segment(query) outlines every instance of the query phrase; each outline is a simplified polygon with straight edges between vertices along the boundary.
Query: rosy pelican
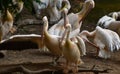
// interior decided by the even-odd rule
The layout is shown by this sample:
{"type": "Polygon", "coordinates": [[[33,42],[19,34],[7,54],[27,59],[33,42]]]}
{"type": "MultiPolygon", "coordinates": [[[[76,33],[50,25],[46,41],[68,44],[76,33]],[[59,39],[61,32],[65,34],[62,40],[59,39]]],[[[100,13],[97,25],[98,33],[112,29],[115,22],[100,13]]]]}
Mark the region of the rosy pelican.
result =
{"type": "Polygon", "coordinates": [[[111,55],[109,54],[112,52],[116,50],[119,50],[120,48],[120,39],[117,33],[113,31],[108,29],[104,29],[98,26],[97,26],[95,30],[91,32],[86,31],[82,31],[79,35],[81,37],[86,40],[86,41],[90,43],[90,41],[86,38],[89,37],[93,37],[94,39],[95,46],[93,43],[94,46],[98,47],[97,54],[99,57],[107,59],[108,57],[109,59],[111,55]]]}
{"type": "Polygon", "coordinates": [[[48,33],[48,21],[46,15],[44,18],[43,16],[44,28],[44,32],[43,30],[44,34],[44,43],[45,45],[48,49],[55,57],[54,59],[54,63],[57,61],[60,56],[62,56],[62,50],[60,48],[60,43],[59,45],[60,41],[60,37],[55,35],[52,35],[48,33]],[[56,59],[56,57],[57,57],[57,58],[56,59]]]}
{"type": "Polygon", "coordinates": [[[119,37],[120,35],[120,21],[118,21],[116,20],[117,14],[118,13],[113,13],[113,15],[114,16],[110,17],[106,15],[100,18],[97,24],[99,26],[103,28],[106,28],[114,31],[118,33],[119,37]]]}
{"type": "MultiPolygon", "coordinates": [[[[16,8],[16,12],[19,13],[22,11],[24,4],[25,3],[21,0],[12,0],[13,4],[13,5],[18,6],[16,8]]],[[[14,8],[14,10],[15,10],[15,9],[14,8]]]]}
{"type": "Polygon", "coordinates": [[[75,42],[71,40],[70,40],[69,36],[71,28],[71,25],[67,23],[65,27],[65,31],[62,37],[62,42],[61,40],[60,47],[62,48],[63,56],[65,57],[66,61],[66,66],[64,70],[64,73],[68,73],[71,68],[74,74],[75,73],[78,71],[78,65],[84,64],[83,63],[83,62],[81,58],[79,57],[82,56],[82,51],[79,50],[86,50],[85,47],[82,46],[85,46],[84,41],[80,38],[82,37],[76,37],[77,40],[79,44],[77,46],[77,42],[75,42]],[[79,46],[80,44],[80,48],[79,46]]]}
{"type": "MultiPolygon", "coordinates": [[[[76,33],[76,36],[79,32],[81,27],[82,21],[86,16],[90,10],[94,8],[95,5],[93,0],[86,0],[83,5],[83,7],[81,11],[77,13],[71,13],[67,15],[69,16],[67,16],[71,25],[71,33],[72,31],[76,31],[73,33],[76,33]]],[[[64,31],[64,18],[62,18],[59,22],[55,24],[49,29],[49,33],[53,35],[55,35],[62,36],[62,35],[64,31]]],[[[71,35],[72,33],[70,35],[70,37],[73,36],[75,35],[71,35]]]]}
{"type": "Polygon", "coordinates": [[[5,10],[5,15],[4,13],[2,17],[1,15],[0,24],[0,41],[6,37],[6,36],[9,32],[13,33],[15,30],[13,27],[13,17],[11,13],[7,10],[5,10]]]}
{"type": "Polygon", "coordinates": [[[115,15],[116,20],[119,21],[120,19],[120,12],[119,11],[117,12],[112,12],[108,14],[108,16],[113,17],[115,15]]]}

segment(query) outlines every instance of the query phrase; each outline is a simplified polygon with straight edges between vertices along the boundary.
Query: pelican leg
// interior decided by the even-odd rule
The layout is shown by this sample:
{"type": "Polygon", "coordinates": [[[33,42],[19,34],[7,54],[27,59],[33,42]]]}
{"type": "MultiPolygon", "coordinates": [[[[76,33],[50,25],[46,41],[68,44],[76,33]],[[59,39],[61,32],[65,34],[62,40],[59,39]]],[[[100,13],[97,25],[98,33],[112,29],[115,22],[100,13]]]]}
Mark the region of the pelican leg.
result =
{"type": "Polygon", "coordinates": [[[98,46],[97,46],[93,43],[85,39],[83,39],[83,40],[91,45],[97,49],[96,55],[97,57],[99,53],[99,49],[100,50],[98,46]]]}
{"type": "Polygon", "coordinates": [[[76,74],[78,71],[78,63],[75,63],[73,66],[72,70],[73,74],[76,74]]]}
{"type": "Polygon", "coordinates": [[[99,54],[99,50],[101,49],[97,48],[96,56],[100,55],[99,54]]]}
{"type": "Polygon", "coordinates": [[[60,57],[53,57],[52,65],[55,66],[57,65],[57,61],[58,61],[60,57]]]}
{"type": "Polygon", "coordinates": [[[65,67],[63,71],[64,74],[68,74],[69,70],[69,62],[67,60],[66,63],[65,67]]]}

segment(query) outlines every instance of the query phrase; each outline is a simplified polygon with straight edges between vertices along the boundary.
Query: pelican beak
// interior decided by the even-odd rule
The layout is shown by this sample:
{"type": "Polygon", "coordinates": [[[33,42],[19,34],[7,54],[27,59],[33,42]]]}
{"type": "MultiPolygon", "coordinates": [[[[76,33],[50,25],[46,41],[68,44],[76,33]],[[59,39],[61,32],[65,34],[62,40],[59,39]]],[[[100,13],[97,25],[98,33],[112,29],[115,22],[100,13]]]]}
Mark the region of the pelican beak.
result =
{"type": "MultiPolygon", "coordinates": [[[[64,9],[65,8],[69,10],[71,7],[71,6],[68,0],[63,0],[63,1],[65,4],[63,8],[62,8],[58,10],[62,12],[64,9]]],[[[61,7],[62,7],[62,6],[61,5],[61,7]]]]}
{"type": "Polygon", "coordinates": [[[86,0],[85,4],[86,2],[85,6],[86,4],[85,9],[85,14],[84,12],[83,17],[80,21],[80,23],[82,19],[83,21],[88,14],[95,6],[95,4],[93,0],[86,0]]]}
{"type": "Polygon", "coordinates": [[[43,49],[44,45],[44,26],[42,26],[42,30],[41,37],[41,42],[42,40],[41,46],[43,49]]]}
{"type": "Polygon", "coordinates": [[[64,27],[66,27],[69,22],[67,15],[68,11],[67,7],[66,9],[65,7],[63,11],[64,17],[63,15],[64,19],[64,27]]]}

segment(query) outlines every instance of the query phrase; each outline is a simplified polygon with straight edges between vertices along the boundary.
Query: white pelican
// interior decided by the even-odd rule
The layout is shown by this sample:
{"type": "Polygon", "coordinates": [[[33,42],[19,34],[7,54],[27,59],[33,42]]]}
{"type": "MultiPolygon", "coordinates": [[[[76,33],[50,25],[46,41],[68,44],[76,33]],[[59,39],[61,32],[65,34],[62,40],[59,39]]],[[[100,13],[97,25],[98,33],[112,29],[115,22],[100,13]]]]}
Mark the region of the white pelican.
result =
{"type": "MultiPolygon", "coordinates": [[[[67,16],[72,27],[71,28],[71,33],[73,31],[77,31],[73,33],[76,33],[76,36],[79,32],[81,27],[82,21],[86,16],[91,9],[94,8],[94,1],[92,0],[86,0],[81,11],[77,13],[71,13],[67,15],[69,16],[67,16]]],[[[49,30],[49,33],[55,35],[62,36],[62,35],[64,31],[64,18],[62,19],[57,23],[52,26],[49,30]]],[[[69,34],[72,36],[74,35],[69,34]]]]}
{"type": "Polygon", "coordinates": [[[102,29],[101,27],[97,26],[95,30],[93,32],[83,31],[81,32],[79,36],[88,41],[86,42],[89,42],[87,39],[88,36],[93,37],[94,37],[94,42],[97,47],[99,47],[99,49],[97,51],[97,55],[102,58],[106,58],[104,59],[110,58],[110,52],[112,52],[116,50],[119,50],[120,48],[120,39],[117,33],[108,29],[102,29]]]}
{"type": "Polygon", "coordinates": [[[50,17],[50,23],[52,23],[56,22],[61,18],[62,7],[62,3],[65,2],[65,6],[63,6],[69,10],[71,7],[71,6],[68,0],[39,0],[42,2],[40,3],[35,2],[37,1],[33,1],[33,5],[37,16],[39,19],[39,17],[41,13],[42,8],[43,9],[47,9],[47,11],[50,17]],[[59,10],[60,8],[61,10],[59,10]]]}
{"type": "MultiPolygon", "coordinates": [[[[44,18],[43,16],[44,26],[44,32],[43,30],[44,34],[44,43],[45,45],[48,49],[55,57],[59,57],[62,56],[62,50],[60,48],[60,43],[59,45],[60,41],[60,37],[55,35],[52,35],[48,33],[48,21],[46,15],[44,18]]],[[[56,62],[58,58],[55,58],[54,62],[55,60],[54,64],[56,62]]]]}
{"type": "Polygon", "coordinates": [[[23,9],[24,5],[24,2],[21,0],[12,0],[12,3],[14,4],[10,4],[14,7],[13,8],[9,8],[10,11],[15,18],[16,16],[16,15],[20,13],[23,9]]]}
{"type": "Polygon", "coordinates": [[[13,27],[13,22],[14,20],[12,14],[7,10],[5,10],[5,14],[1,17],[0,22],[0,41],[6,37],[6,36],[9,32],[13,33],[15,30],[13,27]]]}
{"type": "Polygon", "coordinates": [[[119,21],[120,19],[120,12],[119,11],[117,12],[112,12],[108,14],[108,16],[113,17],[115,15],[116,20],[119,21]]]}
{"type": "Polygon", "coordinates": [[[115,13],[114,12],[112,17],[110,17],[106,15],[99,19],[98,23],[96,24],[99,26],[103,28],[106,28],[114,31],[118,33],[120,37],[120,21],[118,21],[116,20],[117,14],[115,13]]]}
{"type": "Polygon", "coordinates": [[[72,70],[75,74],[78,70],[78,65],[81,64],[79,65],[83,64],[83,62],[81,58],[79,57],[83,55],[82,54],[81,52],[83,52],[79,50],[85,50],[85,46],[84,42],[80,37],[76,37],[78,41],[80,44],[79,43],[80,47],[77,45],[77,43],[71,40],[70,39],[69,37],[71,26],[70,24],[66,24],[65,29],[66,27],[64,34],[62,38],[62,40],[60,44],[62,49],[63,55],[65,57],[66,61],[66,68],[64,69],[64,73],[68,73],[69,69],[73,68],[72,69],[72,70]]]}

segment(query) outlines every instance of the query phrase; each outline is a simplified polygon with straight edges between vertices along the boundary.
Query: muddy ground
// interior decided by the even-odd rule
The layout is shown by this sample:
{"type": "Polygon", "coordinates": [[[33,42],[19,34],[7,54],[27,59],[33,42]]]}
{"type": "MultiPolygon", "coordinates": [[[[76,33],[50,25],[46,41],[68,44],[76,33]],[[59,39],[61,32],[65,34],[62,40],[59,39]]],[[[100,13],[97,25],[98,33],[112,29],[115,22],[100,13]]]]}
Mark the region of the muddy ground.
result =
{"type": "MultiPolygon", "coordinates": [[[[41,51],[41,52],[37,49],[26,49],[28,50],[16,51],[11,50],[7,51],[5,57],[0,59],[0,74],[30,74],[62,74],[62,68],[64,68],[60,65],[55,66],[51,65],[53,55],[49,52],[45,52],[41,51]],[[23,65],[26,69],[27,67],[27,70],[23,68],[23,65]],[[30,70],[34,71],[34,73],[31,72],[30,70]]],[[[112,55],[110,59],[102,59],[95,56],[96,50],[97,49],[93,47],[88,44],[86,44],[87,48],[87,54],[88,55],[81,57],[83,59],[84,63],[83,65],[79,66],[79,73],[77,74],[120,74],[120,51],[118,51],[110,54],[112,55]]],[[[29,34],[33,33],[37,34],[41,34],[41,33],[42,27],[41,29],[42,24],[40,25],[25,25],[21,27],[21,24],[19,24],[18,23],[19,28],[18,28],[16,33],[14,34],[29,34]]],[[[91,31],[92,30],[94,30],[95,26],[95,22],[91,23],[92,22],[87,22],[87,24],[83,24],[82,29],[82,30],[87,29],[91,31]]],[[[22,13],[21,23],[23,19],[34,19],[36,20],[34,16],[31,16],[31,14],[27,12],[22,12],[22,13]],[[24,15],[24,18],[22,14],[26,14],[27,15],[24,15]]],[[[65,64],[65,60],[64,58],[60,58],[59,60],[59,64],[65,64]]],[[[42,50],[41,48],[40,50],[42,50]]]]}

